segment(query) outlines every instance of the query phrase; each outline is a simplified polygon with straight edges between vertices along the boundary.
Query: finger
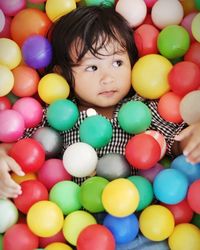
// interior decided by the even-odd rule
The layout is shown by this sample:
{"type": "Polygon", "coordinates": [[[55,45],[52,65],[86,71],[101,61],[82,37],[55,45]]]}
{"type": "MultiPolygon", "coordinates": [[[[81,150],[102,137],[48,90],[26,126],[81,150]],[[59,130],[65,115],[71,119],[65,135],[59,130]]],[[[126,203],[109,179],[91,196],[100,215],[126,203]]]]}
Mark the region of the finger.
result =
{"type": "Polygon", "coordinates": [[[21,186],[15,182],[13,181],[8,172],[2,172],[1,177],[2,182],[6,188],[11,188],[15,190],[19,191],[21,190],[21,186]]]}
{"type": "Polygon", "coordinates": [[[200,163],[200,145],[198,145],[187,157],[188,161],[192,163],[196,163],[194,164],[199,163],[200,163]]]}
{"type": "MultiPolygon", "coordinates": [[[[188,155],[192,154],[196,155],[197,153],[196,151],[199,147],[200,143],[198,137],[197,137],[194,135],[192,135],[187,144],[183,150],[183,154],[186,156],[190,156],[188,155]]],[[[199,151],[198,153],[200,153],[199,151]]]]}
{"type": "Polygon", "coordinates": [[[18,163],[13,159],[13,158],[9,157],[7,159],[8,166],[9,164],[10,169],[18,175],[20,176],[24,176],[25,174],[22,170],[18,163]]]}
{"type": "Polygon", "coordinates": [[[184,129],[177,135],[176,135],[174,139],[178,141],[180,141],[191,135],[193,130],[193,126],[192,125],[184,129]]]}
{"type": "Polygon", "coordinates": [[[0,198],[15,198],[19,196],[22,192],[16,192],[16,190],[9,189],[5,191],[2,191],[1,189],[0,198]]]}

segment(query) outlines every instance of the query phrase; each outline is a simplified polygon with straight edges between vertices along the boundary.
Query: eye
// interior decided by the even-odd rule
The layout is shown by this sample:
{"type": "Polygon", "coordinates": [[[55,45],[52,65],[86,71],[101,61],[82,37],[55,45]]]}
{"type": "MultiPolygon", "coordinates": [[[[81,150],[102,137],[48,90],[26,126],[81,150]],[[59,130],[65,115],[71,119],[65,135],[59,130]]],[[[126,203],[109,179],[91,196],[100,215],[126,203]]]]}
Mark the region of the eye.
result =
{"type": "Polygon", "coordinates": [[[87,66],[86,71],[93,72],[97,70],[97,66],[93,65],[88,67],[87,66]]]}
{"type": "Polygon", "coordinates": [[[117,60],[113,62],[113,66],[115,67],[119,67],[123,64],[122,60],[117,60]]]}

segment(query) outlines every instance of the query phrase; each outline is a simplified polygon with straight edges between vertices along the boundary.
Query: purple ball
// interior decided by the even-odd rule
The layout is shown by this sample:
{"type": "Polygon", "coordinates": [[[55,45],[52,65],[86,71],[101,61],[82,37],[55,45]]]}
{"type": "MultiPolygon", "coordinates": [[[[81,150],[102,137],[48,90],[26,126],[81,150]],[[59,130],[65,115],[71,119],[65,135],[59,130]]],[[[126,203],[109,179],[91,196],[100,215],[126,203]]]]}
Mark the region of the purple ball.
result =
{"type": "Polygon", "coordinates": [[[35,69],[40,69],[47,66],[51,63],[52,57],[52,48],[51,44],[48,40],[48,39],[43,36],[39,35],[32,35],[26,39],[22,46],[22,55],[24,60],[27,65],[35,69]]]}

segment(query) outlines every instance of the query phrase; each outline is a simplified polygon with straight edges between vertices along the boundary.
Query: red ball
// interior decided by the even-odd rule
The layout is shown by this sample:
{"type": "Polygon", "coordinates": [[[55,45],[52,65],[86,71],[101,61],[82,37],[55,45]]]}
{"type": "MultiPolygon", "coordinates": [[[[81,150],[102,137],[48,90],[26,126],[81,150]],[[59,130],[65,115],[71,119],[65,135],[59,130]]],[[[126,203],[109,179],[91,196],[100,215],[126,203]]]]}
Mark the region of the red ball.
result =
{"type": "Polygon", "coordinates": [[[48,200],[48,191],[47,189],[40,181],[36,180],[28,180],[21,183],[22,192],[23,193],[13,200],[17,208],[22,212],[26,214],[31,206],[35,203],[42,200],[48,200]]]}
{"type": "Polygon", "coordinates": [[[126,158],[131,165],[136,168],[141,169],[148,169],[152,167],[159,161],[161,153],[161,149],[159,143],[150,135],[142,133],[134,136],[129,140],[126,146],[125,150],[125,154],[126,158]]]}
{"type": "Polygon", "coordinates": [[[200,44],[199,42],[195,42],[193,43],[192,43],[190,47],[184,56],[184,60],[186,61],[190,61],[197,64],[200,68],[200,44]]]}
{"type": "Polygon", "coordinates": [[[157,38],[159,34],[159,32],[157,28],[150,24],[142,24],[135,30],[134,34],[134,38],[138,51],[140,57],[149,54],[153,54],[151,53],[157,54],[158,51],[157,46],[157,38]]]}
{"type": "Polygon", "coordinates": [[[39,238],[31,232],[27,225],[25,224],[15,224],[7,230],[3,238],[3,249],[6,250],[13,250],[11,249],[18,250],[24,250],[37,249],[39,244],[39,238]]]}
{"type": "Polygon", "coordinates": [[[199,179],[195,181],[190,185],[187,196],[187,200],[190,206],[195,213],[200,214],[200,179],[199,179]]]}
{"type": "Polygon", "coordinates": [[[182,201],[176,204],[170,205],[172,204],[161,204],[164,206],[168,208],[172,213],[174,217],[176,225],[182,223],[190,223],[190,222],[192,219],[194,213],[193,212],[193,211],[189,205],[187,201],[188,200],[182,200],[182,201]]]}
{"type": "Polygon", "coordinates": [[[12,108],[11,107],[11,103],[8,97],[4,96],[2,97],[0,97],[0,111],[8,109],[12,108]]]}
{"type": "Polygon", "coordinates": [[[72,176],[68,173],[64,167],[63,162],[62,160],[58,159],[48,159],[50,160],[46,160],[42,167],[39,169],[38,174],[38,180],[40,180],[46,187],[49,190],[58,182],[66,180],[71,180],[72,178],[72,176]]]}
{"type": "Polygon", "coordinates": [[[66,243],[66,240],[64,236],[62,231],[59,231],[58,233],[50,237],[39,237],[39,245],[41,248],[45,248],[48,245],[52,243],[57,242],[66,243]]]}
{"type": "Polygon", "coordinates": [[[44,164],[45,158],[45,152],[41,144],[35,140],[30,138],[25,138],[20,140],[14,144],[9,152],[9,155],[21,166],[22,170],[26,173],[35,172],[44,164]]]}
{"type": "Polygon", "coordinates": [[[84,228],[81,232],[78,237],[77,244],[77,250],[86,250],[90,249],[101,250],[115,250],[115,240],[113,235],[105,226],[97,224],[87,226],[85,229],[84,228]]]}
{"type": "Polygon", "coordinates": [[[159,100],[157,109],[160,116],[165,120],[169,122],[180,123],[183,121],[183,120],[180,113],[179,106],[180,108],[181,97],[176,94],[172,92],[168,92],[162,96],[159,100]]]}
{"type": "Polygon", "coordinates": [[[174,65],[172,69],[170,71],[168,75],[168,80],[172,91],[176,94],[182,97],[186,95],[186,94],[190,92],[198,89],[200,85],[200,69],[197,64],[194,63],[189,61],[183,61],[174,65]]]}

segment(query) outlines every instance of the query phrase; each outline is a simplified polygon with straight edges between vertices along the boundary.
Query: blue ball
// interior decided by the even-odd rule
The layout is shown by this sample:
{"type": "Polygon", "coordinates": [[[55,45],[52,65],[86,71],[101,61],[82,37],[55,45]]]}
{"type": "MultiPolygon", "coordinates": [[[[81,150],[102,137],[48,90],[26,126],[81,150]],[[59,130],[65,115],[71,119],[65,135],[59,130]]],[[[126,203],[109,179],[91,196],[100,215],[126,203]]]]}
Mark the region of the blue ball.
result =
{"type": "Polygon", "coordinates": [[[186,161],[186,157],[184,155],[180,155],[173,160],[171,164],[171,168],[176,169],[182,172],[188,178],[189,184],[190,184],[198,179],[200,179],[200,163],[194,164],[192,164],[186,161]]]}
{"type": "Polygon", "coordinates": [[[176,204],[180,202],[186,197],[189,184],[187,177],[180,171],[175,169],[168,169],[161,171],[155,178],[153,183],[153,187],[154,193],[156,197],[158,200],[167,204],[176,204]]]}
{"type": "Polygon", "coordinates": [[[137,217],[133,214],[130,215],[125,217],[115,217],[109,214],[104,218],[103,225],[105,226],[111,231],[115,239],[117,245],[118,244],[122,244],[127,243],[134,240],[138,234],[139,230],[139,225],[137,217]]]}

